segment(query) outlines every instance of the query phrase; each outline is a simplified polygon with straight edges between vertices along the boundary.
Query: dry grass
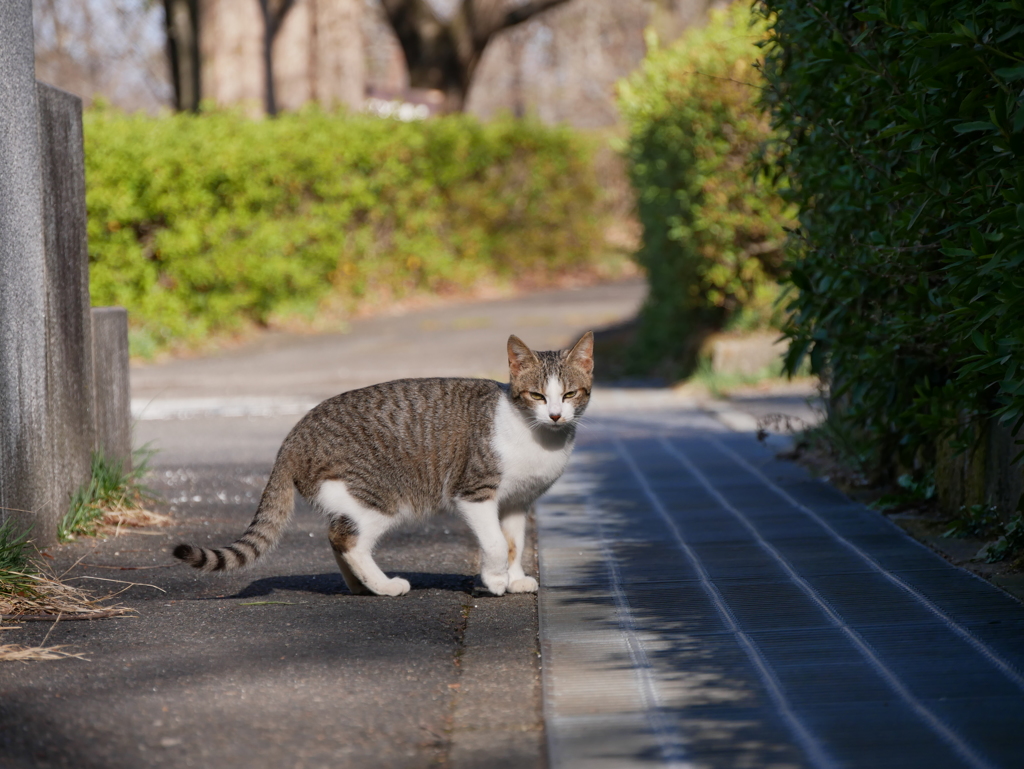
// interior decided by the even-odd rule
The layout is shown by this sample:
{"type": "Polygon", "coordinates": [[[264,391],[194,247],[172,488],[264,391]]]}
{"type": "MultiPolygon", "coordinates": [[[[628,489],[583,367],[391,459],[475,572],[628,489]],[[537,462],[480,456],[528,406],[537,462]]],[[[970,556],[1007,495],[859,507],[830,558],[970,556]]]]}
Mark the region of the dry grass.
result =
{"type": "Polygon", "coordinates": [[[52,660],[72,658],[79,659],[86,659],[78,653],[63,650],[63,646],[41,647],[29,647],[16,644],[0,644],[0,662],[7,661],[19,661],[23,662],[52,660]]]}
{"type": "Polygon", "coordinates": [[[107,603],[117,597],[116,593],[97,597],[82,589],[68,584],[48,575],[37,573],[14,573],[18,583],[0,582],[0,615],[4,620],[17,622],[26,619],[91,619],[125,614],[132,610],[116,605],[112,606],[107,603]]]}
{"type": "Polygon", "coordinates": [[[95,536],[119,536],[122,529],[160,527],[172,525],[173,521],[169,516],[149,510],[144,507],[133,507],[117,505],[107,509],[102,509],[100,517],[97,519],[94,531],[95,536]]]}
{"type": "Polygon", "coordinates": [[[0,620],[13,624],[0,625],[1,630],[19,629],[21,621],[49,621],[54,622],[42,643],[37,646],[27,646],[19,644],[0,644],[0,662],[12,661],[29,662],[72,658],[85,659],[80,653],[65,650],[64,646],[46,646],[46,640],[53,628],[61,621],[97,619],[128,614],[133,610],[126,607],[108,603],[116,594],[97,597],[79,588],[66,584],[55,578],[41,574],[18,573],[7,575],[16,579],[15,586],[0,580],[0,620]]]}
{"type": "Polygon", "coordinates": [[[27,621],[48,621],[53,623],[42,643],[37,646],[28,646],[17,644],[0,644],[0,661],[52,660],[71,657],[82,658],[76,653],[65,651],[60,646],[46,647],[46,639],[59,621],[93,619],[123,615],[131,611],[126,607],[108,602],[117,597],[116,593],[98,597],[82,589],[65,583],[60,577],[45,573],[34,554],[26,532],[16,534],[10,521],[0,525],[0,624],[0,630],[14,630],[27,621]]]}
{"type": "MultiPolygon", "coordinates": [[[[54,623],[39,646],[0,643],[0,661],[26,661],[85,658],[60,646],[46,647],[46,639],[60,621],[89,620],[125,615],[133,610],[112,602],[120,593],[97,596],[64,581],[67,571],[58,576],[47,573],[39,562],[25,532],[16,533],[8,520],[0,526],[0,621],[14,624],[0,625],[1,630],[13,629],[28,621],[45,621],[54,623]]],[[[94,454],[90,481],[74,495],[70,509],[59,525],[59,536],[63,540],[84,536],[118,536],[123,530],[169,525],[170,517],[148,510],[144,504],[152,497],[140,481],[146,470],[146,456],[132,469],[125,469],[122,463],[94,454]]],[[[130,588],[133,583],[94,577],[84,577],[123,584],[130,588]]]]}

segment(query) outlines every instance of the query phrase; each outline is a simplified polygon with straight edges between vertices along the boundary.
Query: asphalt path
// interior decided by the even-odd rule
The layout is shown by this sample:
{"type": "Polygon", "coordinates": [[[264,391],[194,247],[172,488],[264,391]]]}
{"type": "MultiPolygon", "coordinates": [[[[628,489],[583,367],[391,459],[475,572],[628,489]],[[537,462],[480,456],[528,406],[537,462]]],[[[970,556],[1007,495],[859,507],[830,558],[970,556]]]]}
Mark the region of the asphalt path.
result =
{"type": "Polygon", "coordinates": [[[52,548],[54,567],[72,582],[100,591],[124,590],[118,599],[138,612],[130,618],[85,622],[29,623],[4,635],[5,642],[63,644],[87,658],[4,666],[0,674],[0,767],[74,767],[78,769],[135,769],[139,767],[540,767],[545,765],[535,595],[488,596],[480,587],[475,543],[465,524],[453,517],[436,517],[397,532],[380,545],[378,560],[385,572],[409,578],[414,590],[400,599],[349,595],[326,541],[323,521],[301,501],[278,549],[247,573],[215,577],[199,574],[173,561],[169,550],[180,540],[223,545],[236,538],[250,519],[282,438],[309,404],[355,386],[407,376],[504,376],[506,336],[514,332],[537,349],[564,347],[586,330],[619,323],[636,313],[644,288],[636,282],[572,291],[548,292],[501,302],[468,304],[358,322],[346,333],[314,336],[274,335],[226,354],[134,368],[132,376],[136,444],[156,448],[149,484],[161,499],[156,508],[173,516],[173,527],[52,548]]]}

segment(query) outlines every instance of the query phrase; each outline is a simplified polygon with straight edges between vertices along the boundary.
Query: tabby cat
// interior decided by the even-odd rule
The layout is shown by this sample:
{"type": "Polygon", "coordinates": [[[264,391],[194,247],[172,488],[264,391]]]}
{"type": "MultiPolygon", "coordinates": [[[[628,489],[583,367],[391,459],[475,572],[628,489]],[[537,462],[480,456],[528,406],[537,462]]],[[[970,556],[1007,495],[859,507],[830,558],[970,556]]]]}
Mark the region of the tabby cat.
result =
{"type": "Polygon", "coordinates": [[[184,543],[176,547],[173,555],[202,571],[229,571],[247,566],[269,551],[278,541],[294,507],[293,487],[329,520],[328,538],[345,581],[352,592],[396,596],[411,590],[407,579],[386,577],[371,555],[380,536],[403,520],[438,511],[455,511],[464,517],[480,543],[482,584],[493,594],[537,591],[537,581],[523,572],[522,559],[527,514],[534,501],[560,477],[572,452],[577,424],[590,398],[593,368],[593,334],[588,331],[571,350],[534,352],[515,335],[507,341],[510,383],[464,378],[404,379],[346,392],[322,402],[299,421],[284,441],[252,522],[236,543],[214,550],[184,543]]]}

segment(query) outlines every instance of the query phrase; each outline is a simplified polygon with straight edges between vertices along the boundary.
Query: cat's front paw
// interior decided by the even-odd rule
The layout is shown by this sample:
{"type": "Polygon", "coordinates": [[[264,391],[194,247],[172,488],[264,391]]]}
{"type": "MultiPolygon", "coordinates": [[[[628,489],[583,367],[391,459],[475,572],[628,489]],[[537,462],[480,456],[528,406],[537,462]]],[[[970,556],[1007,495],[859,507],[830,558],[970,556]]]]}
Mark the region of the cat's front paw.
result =
{"type": "Polygon", "coordinates": [[[511,581],[508,588],[508,592],[513,593],[536,593],[538,590],[538,583],[536,579],[525,575],[524,577],[511,581]]]}
{"type": "Polygon", "coordinates": [[[410,591],[411,587],[410,583],[404,578],[395,577],[388,580],[380,585],[380,589],[376,590],[378,595],[393,596],[398,596],[406,594],[410,591]]]}

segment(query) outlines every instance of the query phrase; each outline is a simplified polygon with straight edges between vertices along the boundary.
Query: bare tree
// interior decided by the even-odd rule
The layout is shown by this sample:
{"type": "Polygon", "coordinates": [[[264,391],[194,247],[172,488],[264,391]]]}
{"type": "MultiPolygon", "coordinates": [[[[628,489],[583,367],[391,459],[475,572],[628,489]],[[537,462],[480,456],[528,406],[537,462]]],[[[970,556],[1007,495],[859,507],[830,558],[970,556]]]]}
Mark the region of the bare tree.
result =
{"type": "MultiPolygon", "coordinates": [[[[200,39],[203,10],[200,6],[201,0],[164,0],[165,17],[169,57],[175,91],[175,104],[178,110],[198,110],[202,94],[200,69],[202,60],[200,39]]],[[[262,57],[264,90],[263,99],[265,112],[269,115],[275,115],[278,111],[274,80],[273,54],[274,42],[287,14],[295,4],[295,0],[257,0],[263,24],[262,57]]]]}
{"type": "Polygon", "coordinates": [[[264,26],[263,54],[265,87],[265,102],[264,107],[267,114],[272,116],[277,114],[278,110],[274,84],[273,52],[275,39],[283,23],[285,17],[294,5],[294,0],[259,0],[264,26]]]}
{"type": "Polygon", "coordinates": [[[411,87],[438,89],[445,93],[448,111],[461,111],[483,51],[494,36],[503,30],[517,25],[567,0],[530,0],[515,2],[508,0],[458,0],[453,12],[449,15],[442,14],[431,0],[382,0],[382,4],[404,53],[411,87]]]}
{"type": "Polygon", "coordinates": [[[362,103],[364,85],[361,28],[361,0],[164,0],[168,56],[174,76],[177,109],[197,110],[203,98],[222,105],[242,105],[252,113],[272,115],[315,98],[327,107],[340,103],[356,106],[362,103]]]}
{"type": "Polygon", "coordinates": [[[128,110],[144,109],[154,111],[168,102],[169,91],[159,32],[159,10],[151,0],[35,0],[33,5],[36,70],[39,79],[78,95],[88,102],[100,93],[113,104],[128,110]]]}
{"type": "MultiPolygon", "coordinates": [[[[460,111],[463,107],[477,66],[484,50],[495,35],[567,0],[456,0],[452,12],[445,13],[437,7],[439,0],[382,0],[382,6],[403,51],[412,87],[436,89],[445,93],[447,111],[460,111]]],[[[166,11],[168,46],[179,110],[198,108],[203,77],[196,74],[203,59],[199,52],[217,44],[216,40],[199,43],[207,5],[214,5],[225,0],[163,0],[166,11]]],[[[264,108],[267,114],[275,115],[279,107],[274,74],[274,42],[288,14],[302,0],[249,0],[258,3],[263,25],[262,51],[263,55],[264,108]]]]}
{"type": "Polygon", "coordinates": [[[164,0],[165,20],[167,39],[167,52],[174,91],[174,100],[175,108],[180,111],[198,111],[200,97],[200,59],[199,36],[199,15],[198,0],[164,0]]]}

